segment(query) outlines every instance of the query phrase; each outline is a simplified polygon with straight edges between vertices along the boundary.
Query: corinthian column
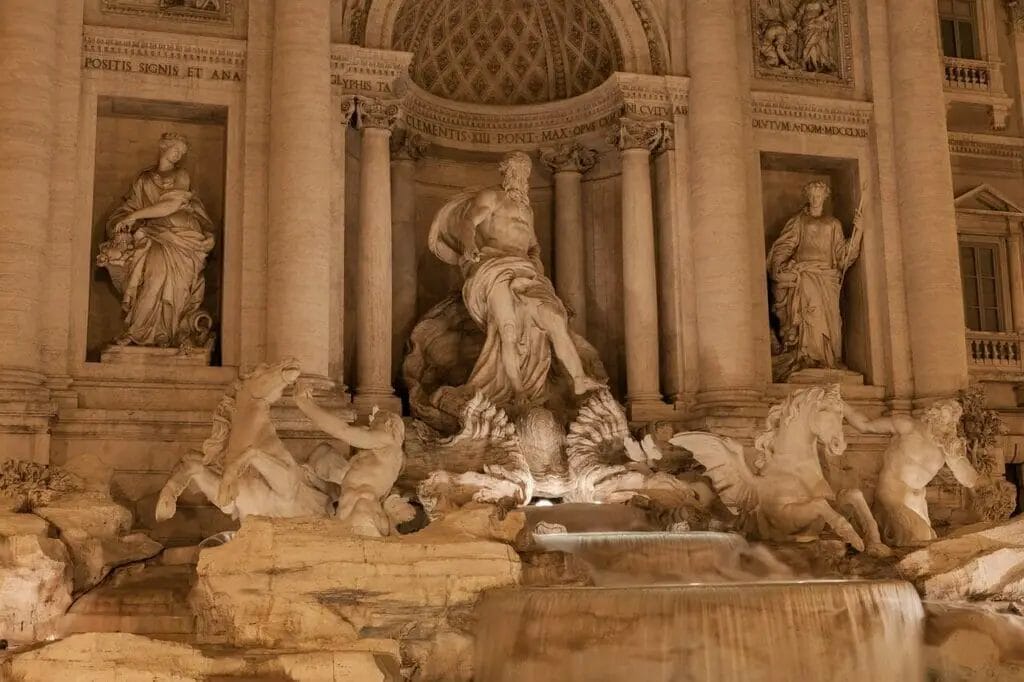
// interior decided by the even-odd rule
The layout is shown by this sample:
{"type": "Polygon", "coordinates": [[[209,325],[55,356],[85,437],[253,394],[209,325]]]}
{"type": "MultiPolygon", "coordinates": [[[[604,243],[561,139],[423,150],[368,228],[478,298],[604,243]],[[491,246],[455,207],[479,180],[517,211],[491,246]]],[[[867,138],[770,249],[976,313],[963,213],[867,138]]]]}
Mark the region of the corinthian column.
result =
{"type": "Polygon", "coordinates": [[[554,282],[558,295],[574,314],[570,321],[571,329],[581,335],[586,335],[586,276],[585,259],[586,255],[583,225],[582,176],[593,167],[597,159],[597,152],[575,143],[557,148],[542,151],[541,159],[551,170],[554,176],[555,206],[554,249],[554,282]]]}
{"type": "Polygon", "coordinates": [[[392,190],[391,194],[393,251],[392,256],[393,313],[392,376],[396,376],[400,371],[403,347],[416,322],[417,304],[417,261],[415,223],[416,213],[415,190],[415,174],[417,161],[422,157],[428,144],[419,136],[406,131],[401,135],[397,135],[391,139],[392,154],[391,169],[392,190]]]}
{"type": "Polygon", "coordinates": [[[45,265],[46,237],[50,230],[51,168],[53,162],[55,135],[54,103],[57,57],[58,0],[3,0],[0,4],[0,129],[0,260],[0,401],[8,390],[36,389],[43,384],[39,355],[42,284],[45,265]]]}
{"type": "Polygon", "coordinates": [[[622,168],[622,235],[625,341],[627,380],[627,405],[631,418],[640,418],[652,409],[663,404],[659,386],[659,351],[657,279],[653,206],[650,163],[652,150],[661,143],[665,123],[641,121],[622,118],[618,138],[622,168]]]}
{"type": "Polygon", "coordinates": [[[331,211],[331,95],[329,79],[330,65],[330,0],[293,0],[275,3],[270,115],[270,132],[267,263],[267,356],[271,361],[290,356],[299,359],[304,373],[327,381],[329,368],[330,266],[329,254],[331,211]]]}
{"type": "Polygon", "coordinates": [[[965,340],[965,327],[958,259],[958,245],[942,77],[942,65],[936,47],[937,6],[932,0],[888,0],[890,63],[893,94],[893,131],[900,223],[915,398],[920,401],[951,395],[968,382],[965,340]]]}
{"type": "Polygon", "coordinates": [[[356,123],[362,135],[359,210],[359,226],[357,254],[356,325],[355,344],[357,384],[355,404],[362,409],[370,409],[373,405],[394,408],[397,404],[391,383],[392,327],[392,237],[390,145],[391,132],[400,111],[396,104],[360,98],[356,102],[356,123]]]}
{"type": "Polygon", "coordinates": [[[754,291],[751,245],[752,239],[747,214],[747,155],[744,143],[745,121],[737,28],[736,3],[717,0],[686,0],[687,34],[687,62],[690,73],[689,116],[691,214],[700,383],[697,401],[706,405],[742,403],[759,397],[753,338],[757,338],[751,298],[754,291]]]}

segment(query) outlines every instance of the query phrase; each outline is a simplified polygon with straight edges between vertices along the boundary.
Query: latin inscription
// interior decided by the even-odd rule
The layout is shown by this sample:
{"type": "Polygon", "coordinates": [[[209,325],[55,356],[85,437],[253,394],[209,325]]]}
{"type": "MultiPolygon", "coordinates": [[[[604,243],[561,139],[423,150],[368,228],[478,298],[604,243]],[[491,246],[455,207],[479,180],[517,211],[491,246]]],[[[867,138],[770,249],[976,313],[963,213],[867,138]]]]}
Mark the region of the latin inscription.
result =
{"type": "Polygon", "coordinates": [[[584,134],[608,128],[617,123],[621,114],[615,111],[593,121],[564,127],[526,131],[493,132],[489,131],[472,131],[423,120],[413,115],[407,115],[405,119],[407,125],[410,129],[437,139],[443,139],[461,143],[468,143],[486,145],[523,145],[542,144],[574,139],[584,134]]]}
{"type": "Polygon", "coordinates": [[[798,122],[781,120],[754,118],[753,123],[753,128],[779,132],[792,132],[804,134],[812,134],[858,138],[867,138],[869,133],[866,128],[829,124],[798,122]]]}
{"type": "Polygon", "coordinates": [[[242,73],[236,70],[211,67],[198,67],[162,62],[153,62],[134,60],[85,57],[83,63],[83,67],[88,70],[92,70],[153,75],[178,79],[242,82],[243,78],[242,73]]]}

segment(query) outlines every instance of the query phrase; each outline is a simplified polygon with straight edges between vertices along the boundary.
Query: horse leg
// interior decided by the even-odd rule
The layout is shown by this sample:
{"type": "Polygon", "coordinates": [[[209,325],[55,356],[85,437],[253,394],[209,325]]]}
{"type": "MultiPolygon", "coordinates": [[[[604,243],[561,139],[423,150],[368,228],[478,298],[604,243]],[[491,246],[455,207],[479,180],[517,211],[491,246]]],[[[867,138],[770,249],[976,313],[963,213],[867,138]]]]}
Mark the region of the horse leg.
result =
{"type": "Polygon", "coordinates": [[[890,548],[883,543],[881,539],[878,525],[867,504],[862,492],[858,489],[848,489],[840,492],[837,498],[837,503],[840,509],[852,514],[858,527],[866,537],[868,554],[878,557],[886,557],[892,554],[890,548]]]}
{"type": "Polygon", "coordinates": [[[199,453],[193,452],[187,452],[175,466],[160,492],[154,513],[155,518],[158,522],[167,520],[175,515],[177,500],[197,475],[204,468],[199,453]]]}
{"type": "Polygon", "coordinates": [[[823,498],[815,498],[806,502],[789,504],[784,507],[779,520],[788,526],[810,526],[816,522],[823,523],[833,529],[843,541],[851,545],[858,551],[864,551],[864,542],[849,521],[836,511],[823,498]]]}

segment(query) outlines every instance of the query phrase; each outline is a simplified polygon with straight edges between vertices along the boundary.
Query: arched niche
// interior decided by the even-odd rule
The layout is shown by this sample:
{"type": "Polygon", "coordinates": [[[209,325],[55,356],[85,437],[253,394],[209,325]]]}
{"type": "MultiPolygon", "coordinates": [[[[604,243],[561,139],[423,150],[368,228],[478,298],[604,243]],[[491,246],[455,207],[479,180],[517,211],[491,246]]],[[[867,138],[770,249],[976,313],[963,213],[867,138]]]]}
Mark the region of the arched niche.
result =
{"type": "MultiPolygon", "coordinates": [[[[646,0],[594,0],[600,4],[610,19],[622,52],[622,70],[637,73],[665,73],[667,62],[664,32],[657,22],[646,0]]],[[[372,0],[365,14],[365,28],[354,31],[353,41],[366,47],[381,49],[391,49],[395,23],[405,1],[418,2],[422,0],[372,0]]]]}

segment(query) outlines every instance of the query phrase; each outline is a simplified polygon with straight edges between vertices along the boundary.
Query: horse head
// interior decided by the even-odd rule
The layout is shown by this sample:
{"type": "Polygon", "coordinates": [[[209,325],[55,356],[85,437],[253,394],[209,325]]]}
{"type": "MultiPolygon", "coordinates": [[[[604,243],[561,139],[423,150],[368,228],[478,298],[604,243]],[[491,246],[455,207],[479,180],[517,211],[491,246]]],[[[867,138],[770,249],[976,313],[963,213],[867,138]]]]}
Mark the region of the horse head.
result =
{"type": "Polygon", "coordinates": [[[843,429],[843,402],[838,384],[833,384],[826,387],[815,387],[807,390],[814,393],[812,401],[817,406],[810,418],[811,429],[817,440],[825,446],[827,454],[831,456],[839,456],[845,453],[847,445],[843,429]]]}
{"type": "Polygon", "coordinates": [[[293,358],[288,358],[275,364],[261,363],[248,372],[240,373],[239,378],[239,385],[240,391],[244,391],[254,398],[262,400],[269,404],[277,402],[282,396],[285,389],[293,384],[299,378],[301,370],[298,361],[293,358]]]}
{"type": "Polygon", "coordinates": [[[765,463],[777,455],[794,456],[817,456],[816,443],[822,443],[831,457],[844,454],[847,446],[843,430],[843,405],[838,383],[827,387],[812,387],[796,390],[780,403],[772,407],[766,422],[766,429],[754,442],[765,463]]]}

